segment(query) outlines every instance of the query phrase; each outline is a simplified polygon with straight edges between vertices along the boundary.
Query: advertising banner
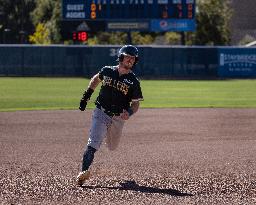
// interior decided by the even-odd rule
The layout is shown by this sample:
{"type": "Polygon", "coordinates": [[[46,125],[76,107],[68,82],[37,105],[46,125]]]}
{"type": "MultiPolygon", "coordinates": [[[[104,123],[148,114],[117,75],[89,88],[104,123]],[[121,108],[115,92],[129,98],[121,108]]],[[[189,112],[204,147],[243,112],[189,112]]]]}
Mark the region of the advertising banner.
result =
{"type": "Polygon", "coordinates": [[[256,77],[256,48],[235,48],[229,47],[231,48],[219,48],[219,52],[218,57],[219,55],[219,61],[218,76],[221,77],[256,77]]]}
{"type": "Polygon", "coordinates": [[[187,19],[164,19],[160,20],[154,19],[152,20],[151,21],[151,28],[150,30],[154,32],[175,31],[194,31],[196,27],[195,20],[187,19]]]}

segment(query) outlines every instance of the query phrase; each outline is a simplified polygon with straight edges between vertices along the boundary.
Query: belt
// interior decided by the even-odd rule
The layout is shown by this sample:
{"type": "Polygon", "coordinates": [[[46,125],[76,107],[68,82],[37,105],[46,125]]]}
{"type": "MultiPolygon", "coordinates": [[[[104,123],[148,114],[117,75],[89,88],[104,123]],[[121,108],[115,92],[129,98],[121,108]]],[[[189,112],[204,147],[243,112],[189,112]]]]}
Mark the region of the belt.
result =
{"type": "Polygon", "coordinates": [[[96,105],[97,108],[101,110],[106,114],[111,117],[116,116],[120,116],[120,113],[115,113],[108,110],[107,110],[101,106],[100,105],[96,105]]]}

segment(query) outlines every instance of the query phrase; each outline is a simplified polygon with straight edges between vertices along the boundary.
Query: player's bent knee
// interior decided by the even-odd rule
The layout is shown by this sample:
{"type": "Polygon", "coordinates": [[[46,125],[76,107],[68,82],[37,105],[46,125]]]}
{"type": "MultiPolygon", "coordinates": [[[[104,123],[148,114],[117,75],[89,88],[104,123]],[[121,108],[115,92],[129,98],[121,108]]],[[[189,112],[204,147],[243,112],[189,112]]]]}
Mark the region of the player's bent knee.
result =
{"type": "Polygon", "coordinates": [[[87,146],[88,147],[94,148],[95,150],[99,150],[100,146],[101,146],[101,142],[97,141],[88,141],[87,146]]]}

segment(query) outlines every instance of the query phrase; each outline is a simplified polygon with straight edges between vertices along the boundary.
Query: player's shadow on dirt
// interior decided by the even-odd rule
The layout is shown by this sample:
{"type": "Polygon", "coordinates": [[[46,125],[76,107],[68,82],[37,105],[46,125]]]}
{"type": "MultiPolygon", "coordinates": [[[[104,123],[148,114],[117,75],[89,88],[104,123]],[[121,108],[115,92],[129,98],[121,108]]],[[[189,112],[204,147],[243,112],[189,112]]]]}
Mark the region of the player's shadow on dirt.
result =
{"type": "Polygon", "coordinates": [[[88,189],[95,189],[99,188],[103,189],[120,190],[130,190],[139,192],[150,193],[158,193],[170,195],[175,196],[194,196],[191,194],[187,193],[183,193],[177,190],[173,189],[163,189],[154,187],[142,186],[138,185],[135,181],[126,181],[121,183],[120,182],[120,187],[116,187],[100,186],[99,185],[93,186],[82,186],[83,188],[88,189]]]}

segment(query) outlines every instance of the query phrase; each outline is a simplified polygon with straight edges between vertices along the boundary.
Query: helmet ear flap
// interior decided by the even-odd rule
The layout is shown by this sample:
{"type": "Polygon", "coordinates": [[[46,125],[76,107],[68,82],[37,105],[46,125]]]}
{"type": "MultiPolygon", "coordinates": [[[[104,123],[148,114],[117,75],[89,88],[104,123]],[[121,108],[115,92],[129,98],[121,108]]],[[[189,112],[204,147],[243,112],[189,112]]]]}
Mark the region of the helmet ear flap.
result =
{"type": "Polygon", "coordinates": [[[121,56],[120,54],[118,58],[120,63],[121,62],[122,62],[124,58],[124,55],[122,53],[121,56]]]}
{"type": "Polygon", "coordinates": [[[134,65],[138,63],[139,59],[137,56],[135,59],[134,65]]]}

